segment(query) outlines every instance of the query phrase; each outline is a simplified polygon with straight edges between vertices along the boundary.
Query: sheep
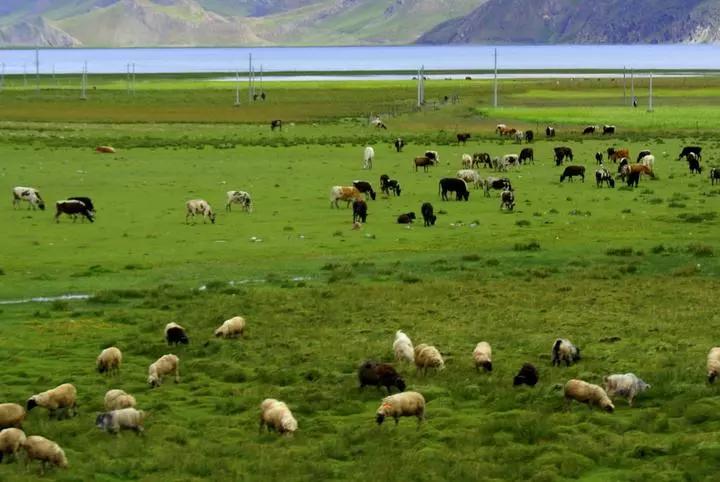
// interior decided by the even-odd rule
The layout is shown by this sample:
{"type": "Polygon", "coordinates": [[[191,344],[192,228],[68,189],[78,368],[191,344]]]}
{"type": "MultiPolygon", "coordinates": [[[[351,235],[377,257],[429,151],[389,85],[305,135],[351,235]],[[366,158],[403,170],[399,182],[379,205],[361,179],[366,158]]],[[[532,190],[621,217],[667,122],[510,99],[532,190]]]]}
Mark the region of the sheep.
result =
{"type": "Polygon", "coordinates": [[[518,373],[514,378],[513,382],[513,386],[525,384],[532,387],[536,385],[539,379],[539,375],[538,371],[535,366],[529,363],[524,363],[518,373]]]}
{"type": "Polygon", "coordinates": [[[260,426],[260,432],[265,425],[270,432],[273,429],[277,431],[282,435],[291,435],[298,429],[298,424],[292,413],[285,403],[274,399],[266,399],[261,403],[260,426]]]}
{"type": "Polygon", "coordinates": [[[393,345],[396,361],[406,361],[412,363],[414,362],[414,348],[411,340],[405,333],[400,330],[398,330],[395,335],[395,339],[393,345]]]}
{"type": "Polygon", "coordinates": [[[26,411],[21,405],[13,403],[2,403],[0,406],[0,430],[6,428],[21,428],[26,415],[26,411]]]}
{"type": "Polygon", "coordinates": [[[425,417],[425,399],[420,393],[412,391],[400,393],[383,398],[382,402],[376,413],[376,421],[378,425],[381,425],[386,417],[394,417],[396,426],[399,422],[399,417],[414,416],[418,418],[418,427],[425,417]]]}
{"type": "Polygon", "coordinates": [[[223,322],[221,326],[215,330],[214,335],[218,337],[230,338],[238,336],[244,336],[244,331],[246,323],[245,319],[240,316],[236,316],[223,322]]]}
{"type": "Polygon", "coordinates": [[[47,463],[66,469],[69,465],[64,452],[58,444],[50,440],[40,436],[28,436],[21,446],[27,454],[26,467],[33,460],[37,460],[41,461],[41,474],[44,474],[45,467],[47,463]]]}
{"type": "Polygon", "coordinates": [[[122,360],[122,353],[118,348],[113,346],[103,350],[97,358],[96,363],[97,369],[99,373],[119,373],[122,360]]]}
{"type": "Polygon", "coordinates": [[[133,408],[124,408],[99,414],[96,418],[96,426],[105,431],[116,434],[122,429],[129,429],[134,430],[137,434],[141,434],[144,430],[143,424],[146,414],[144,411],[133,408]]]}
{"type": "Polygon", "coordinates": [[[361,389],[367,386],[377,386],[375,387],[385,386],[389,395],[391,391],[390,387],[395,386],[401,392],[405,391],[406,385],[404,380],[390,364],[381,363],[379,364],[373,361],[366,361],[358,368],[358,377],[361,389]]]}
{"type": "Polygon", "coordinates": [[[106,411],[110,411],[128,408],[134,408],[136,405],[136,401],[134,397],[119,389],[111,389],[105,394],[104,401],[104,406],[106,411]]]}
{"type": "Polygon", "coordinates": [[[565,361],[566,366],[570,366],[570,364],[580,360],[580,349],[574,345],[567,339],[558,339],[553,343],[552,354],[552,362],[553,366],[560,366],[561,362],[565,361]]]}
{"type": "Polygon", "coordinates": [[[484,341],[477,344],[473,352],[473,357],[475,364],[476,369],[478,372],[481,365],[487,373],[492,371],[492,352],[490,344],[484,341]]]}
{"type": "Polygon", "coordinates": [[[616,394],[627,399],[629,406],[632,406],[634,398],[640,393],[652,387],[632,373],[627,373],[625,374],[615,374],[604,377],[603,381],[603,385],[609,397],[613,398],[616,394]]]}
{"type": "Polygon", "coordinates": [[[15,457],[26,439],[25,433],[21,430],[17,428],[7,428],[0,431],[0,464],[6,454],[15,457]]]}
{"type": "Polygon", "coordinates": [[[707,372],[708,382],[713,383],[717,377],[720,372],[720,347],[712,347],[707,357],[707,372]]]}
{"type": "Polygon", "coordinates": [[[564,392],[566,408],[569,408],[571,401],[575,400],[581,403],[586,403],[592,409],[592,405],[596,405],[608,412],[612,413],[615,407],[603,388],[597,385],[592,384],[576,379],[571,379],[564,385],[564,392]]]}
{"type": "Polygon", "coordinates": [[[163,376],[174,373],[175,377],[175,383],[179,383],[180,379],[179,370],[179,358],[173,354],[165,354],[149,366],[147,383],[153,388],[161,385],[163,376]]]}
{"type": "Polygon", "coordinates": [[[165,338],[168,344],[168,345],[189,344],[189,339],[185,331],[185,328],[178,324],[174,322],[169,322],[165,327],[165,338]]]}
{"type": "Polygon", "coordinates": [[[435,368],[438,370],[444,369],[444,361],[439,351],[434,346],[430,346],[426,344],[421,344],[416,346],[414,352],[414,359],[417,370],[423,369],[423,373],[427,373],[427,368],[435,368]]]}
{"type": "Polygon", "coordinates": [[[66,383],[47,391],[34,395],[27,400],[26,405],[27,412],[38,406],[48,409],[50,418],[60,409],[67,409],[68,415],[72,410],[72,416],[77,414],[76,408],[77,404],[77,391],[74,385],[66,383]]]}

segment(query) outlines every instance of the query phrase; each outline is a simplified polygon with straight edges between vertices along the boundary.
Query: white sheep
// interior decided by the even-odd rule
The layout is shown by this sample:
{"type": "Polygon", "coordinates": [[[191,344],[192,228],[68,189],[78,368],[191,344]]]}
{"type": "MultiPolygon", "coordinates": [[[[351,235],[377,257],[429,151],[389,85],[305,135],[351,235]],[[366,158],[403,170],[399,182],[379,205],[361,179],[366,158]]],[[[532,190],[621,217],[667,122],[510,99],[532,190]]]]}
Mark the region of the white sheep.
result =
{"type": "Polygon", "coordinates": [[[395,335],[395,339],[393,345],[396,361],[406,361],[412,363],[414,362],[414,348],[411,340],[405,333],[400,330],[398,330],[395,335]]]}
{"type": "Polygon", "coordinates": [[[284,435],[291,435],[297,430],[298,426],[297,422],[292,413],[285,403],[274,399],[266,399],[261,403],[260,426],[260,431],[265,425],[268,430],[274,429],[284,435]]]}
{"type": "Polygon", "coordinates": [[[707,372],[708,382],[713,383],[717,377],[720,372],[720,347],[712,347],[707,357],[707,372]]]}
{"type": "Polygon", "coordinates": [[[99,373],[103,373],[107,372],[111,374],[114,373],[119,373],[122,360],[122,352],[115,346],[104,349],[96,359],[97,369],[99,373]]]}
{"type": "Polygon", "coordinates": [[[581,380],[575,379],[571,379],[564,385],[564,394],[567,409],[573,399],[581,403],[586,403],[591,408],[596,405],[606,411],[612,413],[615,407],[603,388],[597,385],[591,384],[581,380]]]}
{"type": "Polygon", "coordinates": [[[69,466],[64,452],[58,444],[41,436],[28,436],[22,445],[27,455],[26,465],[33,460],[37,460],[41,461],[41,473],[44,474],[45,467],[48,463],[65,469],[69,466]]]}
{"type": "Polygon", "coordinates": [[[37,406],[45,407],[49,412],[50,418],[59,410],[66,408],[68,415],[72,416],[76,414],[77,395],[77,391],[74,385],[67,383],[47,391],[34,395],[27,400],[26,405],[28,412],[37,406]]]}
{"type": "Polygon", "coordinates": [[[175,373],[175,383],[180,382],[179,369],[179,358],[173,354],[165,354],[149,366],[147,383],[153,388],[161,385],[163,376],[175,373]]]}
{"type": "Polygon", "coordinates": [[[144,429],[143,425],[146,414],[144,411],[133,408],[124,408],[99,414],[96,419],[96,426],[105,431],[116,434],[122,429],[129,429],[133,430],[138,434],[142,433],[144,429]]]}
{"type": "Polygon", "coordinates": [[[223,322],[221,326],[215,330],[214,334],[216,337],[220,337],[229,338],[239,336],[244,336],[244,331],[246,323],[245,319],[240,316],[236,316],[223,322]]]}
{"type": "Polygon", "coordinates": [[[552,362],[553,366],[557,365],[558,366],[564,361],[568,367],[573,362],[580,360],[580,349],[567,339],[559,339],[561,338],[555,340],[552,350],[552,362]]]}
{"type": "Polygon", "coordinates": [[[136,401],[134,397],[119,389],[112,389],[105,394],[104,401],[104,406],[106,411],[111,411],[126,408],[132,408],[136,406],[136,401]]]}
{"type": "Polygon", "coordinates": [[[397,426],[400,417],[413,416],[417,417],[418,421],[418,425],[424,420],[425,406],[425,399],[420,393],[412,391],[408,391],[384,397],[382,402],[376,413],[376,421],[380,426],[386,417],[393,417],[397,426]]]}
{"type": "Polygon", "coordinates": [[[25,433],[21,430],[17,428],[7,428],[0,431],[0,463],[2,462],[4,455],[9,455],[16,457],[17,453],[26,439],[25,433]]]}
{"type": "Polygon", "coordinates": [[[476,368],[479,372],[479,367],[481,366],[488,372],[492,371],[492,352],[490,344],[484,341],[477,344],[473,352],[473,357],[475,364],[476,368]]]}
{"type": "Polygon", "coordinates": [[[640,393],[652,387],[632,373],[627,373],[625,374],[615,374],[604,377],[604,387],[609,397],[613,398],[616,394],[626,398],[630,406],[632,406],[634,398],[640,393]]]}
{"type": "Polygon", "coordinates": [[[23,422],[26,416],[26,411],[21,405],[13,403],[4,403],[0,405],[0,429],[12,427],[17,428],[21,428],[23,422]]]}
{"type": "Polygon", "coordinates": [[[414,359],[417,370],[423,369],[423,373],[427,373],[427,368],[434,368],[438,370],[444,369],[444,361],[439,351],[434,346],[430,346],[426,344],[421,344],[416,346],[414,352],[414,359]]]}

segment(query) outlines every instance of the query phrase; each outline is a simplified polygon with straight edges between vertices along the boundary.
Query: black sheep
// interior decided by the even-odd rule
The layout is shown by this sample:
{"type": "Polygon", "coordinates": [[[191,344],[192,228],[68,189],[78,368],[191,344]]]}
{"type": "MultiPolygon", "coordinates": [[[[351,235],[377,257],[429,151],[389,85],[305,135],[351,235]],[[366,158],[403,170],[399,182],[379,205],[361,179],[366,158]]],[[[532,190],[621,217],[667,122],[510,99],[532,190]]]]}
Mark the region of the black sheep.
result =
{"type": "Polygon", "coordinates": [[[405,382],[392,365],[383,363],[377,363],[373,361],[366,361],[358,368],[358,377],[361,389],[367,386],[385,387],[390,394],[391,392],[391,387],[395,387],[401,392],[405,390],[406,386],[405,382]]]}
{"type": "Polygon", "coordinates": [[[189,340],[183,327],[175,323],[171,323],[166,326],[165,333],[165,337],[168,345],[179,344],[189,344],[189,340]]]}
{"type": "Polygon", "coordinates": [[[532,387],[536,385],[539,379],[538,371],[535,366],[529,363],[524,363],[517,375],[514,378],[513,382],[513,386],[525,384],[532,387]]]}

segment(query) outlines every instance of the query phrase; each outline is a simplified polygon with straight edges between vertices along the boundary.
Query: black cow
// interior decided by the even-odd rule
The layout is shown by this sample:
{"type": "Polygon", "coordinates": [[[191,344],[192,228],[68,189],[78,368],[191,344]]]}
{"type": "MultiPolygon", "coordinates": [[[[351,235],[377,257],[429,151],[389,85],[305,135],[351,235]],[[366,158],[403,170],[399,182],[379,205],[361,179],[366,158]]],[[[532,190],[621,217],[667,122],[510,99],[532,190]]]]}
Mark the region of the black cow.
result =
{"type": "Polygon", "coordinates": [[[550,126],[547,126],[545,131],[546,135],[546,137],[555,137],[555,128],[550,126]]]}
{"type": "Polygon", "coordinates": [[[513,382],[513,386],[525,384],[532,387],[536,385],[539,379],[538,371],[535,366],[529,363],[524,363],[517,375],[514,378],[513,382]]]}
{"type": "Polygon", "coordinates": [[[627,176],[627,185],[631,187],[636,187],[639,185],[639,181],[641,172],[639,171],[634,171],[630,170],[627,176]]]}
{"type": "Polygon", "coordinates": [[[461,143],[464,145],[471,136],[471,134],[469,133],[458,133],[456,136],[459,144],[461,143]]]}
{"type": "Polygon", "coordinates": [[[394,142],[394,147],[396,148],[396,152],[401,152],[403,147],[405,146],[405,141],[401,138],[397,138],[394,142]]]}
{"type": "Polygon", "coordinates": [[[720,168],[716,167],[712,167],[710,171],[710,175],[711,185],[715,185],[716,181],[720,183],[720,168]]]}
{"type": "Polygon", "coordinates": [[[481,163],[484,164],[485,167],[492,168],[492,162],[489,153],[473,153],[472,168],[479,167],[481,163]]]}
{"type": "Polygon", "coordinates": [[[424,220],[424,227],[434,226],[437,217],[434,213],[433,205],[427,202],[422,204],[421,208],[421,212],[424,220]]]}
{"type": "Polygon", "coordinates": [[[353,180],[353,184],[361,193],[365,194],[366,200],[369,195],[372,200],[376,200],[376,193],[373,189],[371,184],[369,182],[360,180],[353,180]]]}
{"type": "Polygon", "coordinates": [[[603,135],[610,135],[615,134],[616,131],[616,127],[613,125],[604,125],[603,128],[603,135]]]}
{"type": "Polygon", "coordinates": [[[691,173],[701,174],[702,170],[699,159],[697,155],[691,152],[687,156],[687,160],[689,168],[691,173]]]}
{"type": "Polygon", "coordinates": [[[367,218],[367,209],[368,207],[366,201],[362,200],[355,200],[353,203],[353,223],[358,222],[365,223],[367,218]]]}
{"type": "Polygon", "coordinates": [[[649,150],[643,150],[639,152],[636,162],[640,162],[642,158],[648,155],[651,155],[651,151],[649,150]]]}
{"type": "Polygon", "coordinates": [[[534,152],[532,148],[523,148],[519,156],[518,162],[521,164],[525,161],[532,161],[534,165],[534,152]]]}
{"type": "Polygon", "coordinates": [[[405,214],[401,214],[397,219],[397,223],[400,224],[411,224],[416,218],[416,216],[414,212],[410,212],[405,214]]]}
{"type": "Polygon", "coordinates": [[[390,179],[388,175],[384,174],[380,178],[380,183],[381,191],[385,194],[389,196],[390,192],[393,192],[395,196],[399,196],[401,192],[401,188],[399,182],[393,179],[390,179]]]}
{"type": "Polygon", "coordinates": [[[94,215],[96,211],[93,204],[91,199],[87,197],[69,197],[68,200],[75,200],[83,202],[90,212],[91,211],[94,215]]]}
{"type": "Polygon", "coordinates": [[[696,146],[687,146],[682,149],[682,150],[677,160],[681,160],[684,156],[685,157],[687,158],[688,154],[692,153],[696,155],[699,161],[700,160],[702,159],[701,153],[702,149],[702,147],[696,146]]]}
{"type": "Polygon", "coordinates": [[[283,124],[282,120],[276,119],[278,120],[272,120],[271,123],[271,131],[274,131],[276,128],[282,130],[282,126],[283,124]]]}
{"type": "Polygon", "coordinates": [[[586,127],[585,127],[582,134],[585,135],[590,134],[594,134],[596,130],[596,127],[594,126],[588,126],[586,127]]]}
{"type": "Polygon", "coordinates": [[[527,143],[533,142],[534,138],[534,133],[532,130],[528,130],[524,132],[525,136],[525,139],[527,143]]]}
{"type": "Polygon", "coordinates": [[[603,160],[603,154],[600,152],[596,152],[595,155],[595,157],[597,164],[602,164],[603,160]]]}
{"type": "Polygon", "coordinates": [[[466,182],[464,180],[457,178],[444,178],[440,180],[439,187],[439,192],[441,195],[442,200],[447,201],[448,199],[447,192],[455,192],[457,202],[462,200],[469,201],[469,193],[466,182]]]}
{"type": "Polygon", "coordinates": [[[568,147],[555,147],[554,150],[555,155],[554,159],[557,166],[561,165],[566,157],[571,161],[573,161],[573,154],[572,150],[568,147]]]}
{"type": "Polygon", "coordinates": [[[585,167],[583,166],[575,165],[571,165],[566,167],[563,173],[560,178],[560,182],[563,182],[565,178],[569,178],[571,182],[575,176],[580,176],[584,183],[585,167]]]}
{"type": "Polygon", "coordinates": [[[75,216],[79,214],[86,217],[90,222],[94,222],[94,217],[92,213],[83,202],[76,200],[65,200],[56,202],[56,210],[55,219],[58,224],[59,222],[59,218],[61,214],[66,214],[72,217],[75,222],[75,216]]]}

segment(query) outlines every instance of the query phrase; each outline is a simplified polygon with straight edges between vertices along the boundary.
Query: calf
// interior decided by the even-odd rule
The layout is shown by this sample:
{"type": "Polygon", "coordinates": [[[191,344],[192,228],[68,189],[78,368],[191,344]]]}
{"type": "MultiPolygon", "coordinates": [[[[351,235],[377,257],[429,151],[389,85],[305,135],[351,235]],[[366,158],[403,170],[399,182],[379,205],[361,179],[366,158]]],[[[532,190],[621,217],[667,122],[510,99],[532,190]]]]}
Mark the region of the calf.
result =
{"type": "Polygon", "coordinates": [[[84,203],[85,205],[92,214],[95,215],[96,213],[92,200],[88,197],[70,197],[66,199],[69,200],[76,200],[84,203]]]}
{"type": "Polygon", "coordinates": [[[604,125],[603,128],[603,135],[611,135],[615,134],[616,128],[614,125],[604,125]]]}
{"type": "Polygon", "coordinates": [[[710,169],[710,175],[711,185],[715,185],[716,181],[720,183],[720,168],[716,167],[714,167],[710,169]]]}
{"type": "Polygon", "coordinates": [[[691,153],[695,154],[700,161],[702,158],[701,154],[702,148],[698,146],[687,146],[682,149],[682,150],[677,160],[681,160],[683,157],[687,158],[687,156],[691,153]]]}
{"type": "Polygon", "coordinates": [[[640,162],[642,158],[646,156],[651,155],[651,151],[649,150],[643,150],[639,152],[636,162],[640,162]]]}
{"type": "Polygon", "coordinates": [[[571,161],[573,161],[573,154],[572,150],[568,147],[562,146],[564,147],[555,147],[554,150],[555,155],[554,160],[557,166],[561,166],[565,158],[567,158],[571,161]]]}
{"type": "Polygon", "coordinates": [[[596,130],[596,126],[589,126],[585,127],[582,133],[584,135],[590,135],[594,134],[596,130]]]}
{"type": "Polygon", "coordinates": [[[402,150],[405,145],[405,141],[401,138],[396,138],[393,144],[395,148],[398,153],[402,151],[402,150]]]}
{"type": "Polygon", "coordinates": [[[397,223],[400,224],[411,224],[416,218],[416,216],[414,212],[410,212],[405,214],[401,214],[397,219],[397,223]]]}
{"type": "Polygon", "coordinates": [[[515,142],[519,144],[522,143],[522,142],[524,138],[524,132],[520,131],[518,131],[514,133],[515,142]]]}
{"type": "Polygon", "coordinates": [[[367,205],[366,201],[362,200],[355,200],[353,203],[353,223],[360,222],[365,223],[367,218],[367,205]]]}
{"type": "Polygon", "coordinates": [[[75,216],[79,214],[85,216],[90,222],[94,222],[93,214],[92,213],[83,202],[76,200],[64,200],[56,202],[56,210],[55,219],[58,224],[61,214],[66,214],[72,217],[75,222],[75,216]]]}
{"type": "Polygon", "coordinates": [[[41,210],[45,210],[45,204],[39,193],[35,188],[29,187],[22,187],[18,186],[13,188],[12,192],[13,194],[13,208],[16,209],[20,202],[24,201],[28,202],[28,209],[34,209],[38,208],[41,210]]]}
{"type": "Polygon", "coordinates": [[[508,189],[504,189],[501,194],[501,210],[504,208],[511,211],[513,210],[515,203],[514,192],[508,189]]]}
{"type": "Polygon", "coordinates": [[[338,202],[341,200],[346,201],[347,203],[346,207],[349,207],[351,202],[358,200],[362,200],[363,197],[360,191],[354,186],[334,186],[331,188],[330,199],[331,207],[339,208],[338,202]]]}
{"type": "Polygon", "coordinates": [[[231,211],[231,206],[233,203],[240,204],[243,211],[252,212],[252,202],[250,194],[244,191],[231,190],[227,192],[226,211],[231,211]]]}
{"type": "Polygon", "coordinates": [[[367,200],[368,194],[372,200],[376,200],[376,193],[373,189],[371,183],[366,181],[358,180],[353,181],[353,185],[359,192],[364,193],[367,200]]]}
{"type": "Polygon", "coordinates": [[[642,164],[630,164],[626,166],[627,183],[629,187],[637,187],[639,183],[640,176],[643,174],[651,177],[655,177],[652,171],[649,167],[642,164]]]}
{"type": "Polygon", "coordinates": [[[627,167],[629,164],[629,160],[626,158],[622,158],[624,159],[621,159],[618,165],[618,174],[620,174],[621,180],[622,178],[623,180],[627,173],[627,167]]]}
{"type": "Polygon", "coordinates": [[[528,130],[524,133],[525,135],[525,139],[527,143],[529,143],[533,142],[534,138],[534,134],[532,130],[528,130]]]}
{"type": "Polygon", "coordinates": [[[206,219],[210,219],[211,223],[214,224],[216,217],[211,207],[207,201],[200,199],[190,200],[186,202],[186,224],[191,216],[193,219],[197,215],[203,215],[203,221],[205,224],[206,219]]]}
{"type": "Polygon", "coordinates": [[[282,127],[283,123],[282,120],[277,119],[271,121],[271,131],[273,131],[276,129],[278,129],[282,131],[282,127]]]}
{"type": "Polygon", "coordinates": [[[602,164],[603,160],[603,154],[600,152],[596,152],[595,155],[596,163],[598,164],[602,164]]]}
{"type": "Polygon", "coordinates": [[[547,126],[545,131],[546,135],[546,137],[555,137],[555,128],[550,126],[547,126]]]}
{"type": "Polygon", "coordinates": [[[615,188],[615,182],[612,176],[606,168],[603,167],[595,171],[596,183],[596,187],[602,187],[602,184],[605,183],[611,188],[615,188]]]}
{"type": "Polygon", "coordinates": [[[485,197],[489,197],[491,195],[489,193],[490,189],[497,190],[513,190],[510,179],[506,178],[489,177],[485,180],[484,187],[484,191],[485,197]]]}
{"type": "Polygon", "coordinates": [[[432,204],[427,202],[422,204],[421,208],[421,212],[423,217],[425,227],[434,226],[437,218],[434,214],[434,210],[432,204]]]}
{"type": "Polygon", "coordinates": [[[532,148],[523,148],[519,156],[518,161],[521,164],[527,161],[531,161],[534,165],[534,152],[532,148]]]}
{"type": "Polygon", "coordinates": [[[469,133],[458,133],[456,136],[459,144],[461,143],[464,145],[471,136],[471,134],[469,133]]]}
{"type": "Polygon", "coordinates": [[[455,192],[457,202],[462,200],[469,201],[469,193],[466,182],[464,180],[456,178],[444,178],[440,180],[439,187],[439,192],[441,195],[442,200],[447,201],[448,199],[447,192],[455,192]]]}
{"type": "Polygon", "coordinates": [[[391,190],[395,196],[399,196],[401,192],[401,188],[398,181],[393,179],[390,179],[388,175],[384,174],[380,177],[380,184],[381,190],[384,194],[389,196],[391,190]]]}
{"type": "Polygon", "coordinates": [[[560,178],[561,184],[565,178],[569,178],[571,182],[575,176],[580,176],[584,183],[585,167],[583,166],[575,165],[571,165],[566,167],[563,173],[560,178]]]}
{"type": "Polygon", "coordinates": [[[416,173],[419,167],[423,167],[424,172],[428,172],[428,167],[435,165],[435,160],[425,156],[421,156],[414,159],[414,162],[416,173]]]}
{"type": "Polygon", "coordinates": [[[691,173],[701,174],[702,170],[699,157],[695,153],[691,152],[686,156],[689,168],[691,173]]]}
{"type": "Polygon", "coordinates": [[[479,167],[481,163],[486,167],[492,168],[492,162],[489,153],[474,153],[471,168],[479,167]]]}

